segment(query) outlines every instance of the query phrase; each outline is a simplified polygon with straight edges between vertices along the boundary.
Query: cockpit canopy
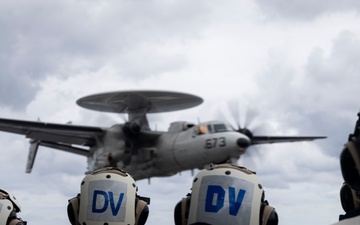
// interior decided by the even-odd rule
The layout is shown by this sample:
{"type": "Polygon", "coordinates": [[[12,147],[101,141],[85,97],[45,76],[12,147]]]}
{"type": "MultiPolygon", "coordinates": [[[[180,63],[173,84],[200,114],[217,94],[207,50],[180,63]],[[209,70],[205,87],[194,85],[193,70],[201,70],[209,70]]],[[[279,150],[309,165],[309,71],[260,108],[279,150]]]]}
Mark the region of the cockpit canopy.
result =
{"type": "Polygon", "coordinates": [[[213,133],[222,132],[232,131],[234,130],[229,124],[221,123],[216,123],[214,124],[208,124],[207,127],[209,131],[209,133],[213,133]]]}
{"type": "Polygon", "coordinates": [[[200,125],[199,128],[200,129],[200,133],[214,133],[225,132],[234,131],[233,127],[230,124],[222,122],[223,121],[210,121],[212,122],[205,123],[200,125]]]}

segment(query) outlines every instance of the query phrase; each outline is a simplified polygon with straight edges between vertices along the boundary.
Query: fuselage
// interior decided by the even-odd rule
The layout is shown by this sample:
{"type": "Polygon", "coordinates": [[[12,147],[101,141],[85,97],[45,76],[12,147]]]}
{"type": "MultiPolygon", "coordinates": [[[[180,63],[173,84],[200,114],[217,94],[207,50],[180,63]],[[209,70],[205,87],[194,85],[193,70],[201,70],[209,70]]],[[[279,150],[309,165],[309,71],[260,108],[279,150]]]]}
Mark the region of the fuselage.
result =
{"type": "MultiPolygon", "coordinates": [[[[247,136],[236,131],[225,123],[218,121],[213,121],[196,125],[190,125],[185,122],[176,122],[171,124],[169,130],[159,135],[155,140],[145,143],[135,143],[131,152],[136,153],[127,158],[126,144],[123,140],[115,141],[113,138],[105,137],[105,141],[108,145],[104,145],[104,149],[111,149],[110,152],[105,150],[103,155],[98,152],[93,152],[97,154],[97,158],[92,157],[89,161],[94,167],[102,167],[107,166],[109,155],[114,155],[123,156],[118,158],[117,166],[123,168],[128,172],[136,179],[142,179],[157,176],[169,176],[181,171],[204,167],[212,163],[220,163],[234,159],[238,159],[240,155],[244,153],[247,148],[239,147],[238,140],[250,141],[247,136]]],[[[116,132],[116,127],[109,136],[121,135],[121,132],[116,132]]]]}

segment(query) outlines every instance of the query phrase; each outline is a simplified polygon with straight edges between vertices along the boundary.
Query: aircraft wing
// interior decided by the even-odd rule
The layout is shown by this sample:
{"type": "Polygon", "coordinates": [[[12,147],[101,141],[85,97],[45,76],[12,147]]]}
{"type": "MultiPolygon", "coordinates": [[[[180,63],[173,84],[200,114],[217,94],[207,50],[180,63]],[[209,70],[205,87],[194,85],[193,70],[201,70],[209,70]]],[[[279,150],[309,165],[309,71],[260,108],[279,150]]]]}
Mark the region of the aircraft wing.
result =
{"type": "Polygon", "coordinates": [[[308,141],[312,141],[318,139],[323,139],[328,137],[322,136],[253,136],[251,140],[251,144],[254,145],[259,144],[263,144],[282,143],[291,142],[308,141]]]}
{"type": "Polygon", "coordinates": [[[100,128],[101,127],[82,126],[66,124],[59,124],[39,122],[23,121],[21,120],[3,119],[0,118],[0,131],[8,132],[23,135],[28,138],[42,142],[49,143],[58,143],[70,145],[74,144],[77,145],[90,146],[94,145],[95,138],[100,136],[104,133],[104,129],[100,128]]]}
{"type": "Polygon", "coordinates": [[[33,167],[38,147],[43,146],[60,150],[84,156],[88,156],[90,147],[94,145],[97,138],[101,137],[104,134],[105,130],[99,127],[82,126],[67,124],[59,124],[39,122],[25,121],[21,120],[5,119],[0,118],[0,131],[8,132],[16,134],[24,135],[25,137],[30,139],[30,147],[26,169],[26,173],[30,173],[33,167]],[[87,149],[79,146],[89,147],[87,149]]]}

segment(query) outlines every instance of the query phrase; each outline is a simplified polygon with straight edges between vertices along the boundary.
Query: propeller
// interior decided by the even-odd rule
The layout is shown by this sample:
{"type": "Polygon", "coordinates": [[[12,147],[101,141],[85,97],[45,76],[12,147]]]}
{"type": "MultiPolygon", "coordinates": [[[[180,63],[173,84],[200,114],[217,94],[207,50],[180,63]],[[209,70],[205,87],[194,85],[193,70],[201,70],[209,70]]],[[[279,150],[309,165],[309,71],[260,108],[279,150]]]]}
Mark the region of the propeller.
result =
{"type": "Polygon", "coordinates": [[[230,122],[230,123],[236,131],[245,135],[251,140],[253,139],[254,135],[254,131],[259,129],[259,126],[254,126],[254,121],[258,114],[258,111],[253,108],[247,107],[241,112],[240,111],[240,103],[234,100],[229,102],[225,108],[228,109],[230,117],[227,117],[228,119],[226,119],[229,123],[229,119],[232,121],[234,122],[236,126],[234,127],[233,123],[230,122]],[[254,127],[251,130],[250,127],[254,127]]]}
{"type": "Polygon", "coordinates": [[[248,107],[245,113],[240,113],[239,108],[239,104],[237,104],[232,101],[227,107],[223,107],[228,109],[230,113],[230,118],[237,124],[237,128],[233,128],[237,131],[249,137],[251,141],[251,145],[265,144],[280,143],[294,142],[303,141],[312,141],[317,139],[321,139],[328,138],[325,136],[279,136],[259,135],[255,135],[255,130],[259,130],[260,126],[258,126],[250,130],[249,126],[253,126],[254,119],[258,113],[254,108],[250,108],[248,107]],[[244,126],[241,127],[240,118],[244,114],[244,126]]]}
{"type": "Polygon", "coordinates": [[[120,114],[106,113],[105,114],[110,120],[115,122],[117,124],[125,123],[128,122],[128,118],[127,118],[126,114],[118,113],[120,114]]]}
{"type": "Polygon", "coordinates": [[[107,113],[107,118],[108,116],[109,120],[114,121],[115,124],[123,124],[122,130],[128,137],[132,137],[137,135],[140,133],[141,129],[141,125],[139,122],[135,121],[129,122],[128,118],[127,118],[126,114],[113,114],[107,113]]]}
{"type": "Polygon", "coordinates": [[[241,137],[237,140],[237,141],[236,145],[242,149],[246,149],[252,144],[251,142],[253,135],[252,131],[247,127],[252,124],[254,117],[255,119],[254,110],[250,113],[246,112],[240,112],[240,108],[238,102],[234,100],[231,101],[224,104],[223,102],[223,107],[217,108],[221,110],[217,112],[220,114],[220,118],[224,118],[225,121],[232,126],[233,129],[238,132],[245,135],[245,136],[249,138],[241,137]]]}
{"type": "Polygon", "coordinates": [[[318,139],[323,139],[327,137],[323,136],[280,136],[260,135],[256,135],[256,133],[262,133],[267,126],[264,126],[264,122],[258,123],[258,120],[255,120],[258,114],[258,112],[255,108],[247,107],[243,109],[243,112],[241,112],[239,106],[241,105],[237,102],[231,101],[224,107],[220,108],[222,116],[231,124],[236,131],[245,135],[250,139],[251,143],[245,146],[245,141],[239,139],[237,144],[241,147],[241,145],[248,147],[250,144],[252,147],[251,151],[246,151],[246,164],[249,160],[254,162],[256,166],[260,160],[262,161],[264,154],[259,152],[259,148],[257,148],[258,145],[263,144],[283,143],[305,141],[312,141],[318,139]],[[241,124],[241,117],[244,120],[241,124]],[[227,115],[226,113],[225,109],[227,109],[227,115]],[[256,126],[253,125],[257,122],[256,126]],[[237,126],[233,126],[234,123],[237,126]]]}
{"type": "MultiPolygon", "coordinates": [[[[254,134],[261,132],[263,129],[263,124],[255,119],[259,116],[259,111],[252,107],[249,107],[247,103],[244,107],[239,107],[241,106],[240,102],[236,100],[232,100],[223,105],[225,106],[220,108],[221,117],[226,121],[232,126],[234,130],[245,135],[249,138],[251,142],[242,143],[242,139],[239,139],[237,144],[241,147],[248,147],[253,144],[253,138],[257,136],[254,134]]],[[[260,159],[262,154],[259,153],[257,146],[252,146],[251,151],[245,151],[249,158],[247,161],[251,160],[260,159]]],[[[258,164],[255,161],[254,164],[258,164]]]]}
{"type": "Polygon", "coordinates": [[[131,162],[132,156],[136,153],[132,150],[134,149],[135,142],[133,138],[136,138],[140,132],[142,126],[138,122],[134,121],[130,122],[126,114],[119,113],[119,114],[106,113],[105,115],[110,122],[112,121],[113,125],[111,127],[116,129],[120,129],[117,134],[118,142],[117,144],[119,149],[124,151],[111,152],[108,157],[108,160],[112,166],[117,166],[126,167],[131,162]]]}

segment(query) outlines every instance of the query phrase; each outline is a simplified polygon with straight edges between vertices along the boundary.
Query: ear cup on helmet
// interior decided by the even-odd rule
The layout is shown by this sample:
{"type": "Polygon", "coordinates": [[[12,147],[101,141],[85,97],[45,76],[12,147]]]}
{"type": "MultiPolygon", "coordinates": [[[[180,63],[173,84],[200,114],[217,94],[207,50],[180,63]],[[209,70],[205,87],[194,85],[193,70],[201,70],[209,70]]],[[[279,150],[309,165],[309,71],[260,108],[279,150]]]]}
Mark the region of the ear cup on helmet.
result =
{"type": "Polygon", "coordinates": [[[278,225],[278,217],[277,213],[273,207],[269,206],[267,201],[266,201],[261,204],[260,215],[260,220],[259,224],[262,225],[278,225]]]}
{"type": "Polygon", "coordinates": [[[182,225],[182,215],[181,204],[182,200],[180,200],[176,205],[174,209],[174,221],[175,225],[182,225]]]}
{"type": "Polygon", "coordinates": [[[15,219],[11,220],[8,224],[9,225],[25,225],[28,223],[25,221],[23,221],[19,219],[15,219]]]}
{"type": "Polygon", "coordinates": [[[178,202],[175,207],[174,212],[174,219],[175,225],[187,225],[187,224],[189,213],[190,206],[191,196],[189,193],[188,195],[178,202]]]}
{"type": "Polygon", "coordinates": [[[359,192],[353,189],[348,185],[345,183],[344,183],[341,188],[340,191],[340,198],[342,206],[345,212],[348,212],[353,210],[359,208],[360,205],[359,192]]]}
{"type": "Polygon", "coordinates": [[[78,221],[79,212],[79,208],[80,202],[79,204],[80,198],[80,193],[79,195],[73,198],[68,200],[69,203],[68,204],[67,210],[68,218],[71,224],[74,225],[80,225],[78,221]]]}
{"type": "Polygon", "coordinates": [[[16,210],[15,208],[14,210],[12,210],[7,220],[6,225],[26,225],[27,223],[28,222],[24,221],[17,217],[16,210]]]}
{"type": "Polygon", "coordinates": [[[147,202],[138,198],[136,198],[135,207],[135,219],[136,225],[143,225],[146,223],[149,213],[149,208],[147,202]]]}
{"type": "Polygon", "coordinates": [[[346,143],[344,148],[340,155],[340,162],[342,174],[345,181],[350,187],[356,190],[360,190],[360,155],[359,150],[360,152],[360,146],[357,139],[358,138],[352,137],[348,143],[346,143]]]}

